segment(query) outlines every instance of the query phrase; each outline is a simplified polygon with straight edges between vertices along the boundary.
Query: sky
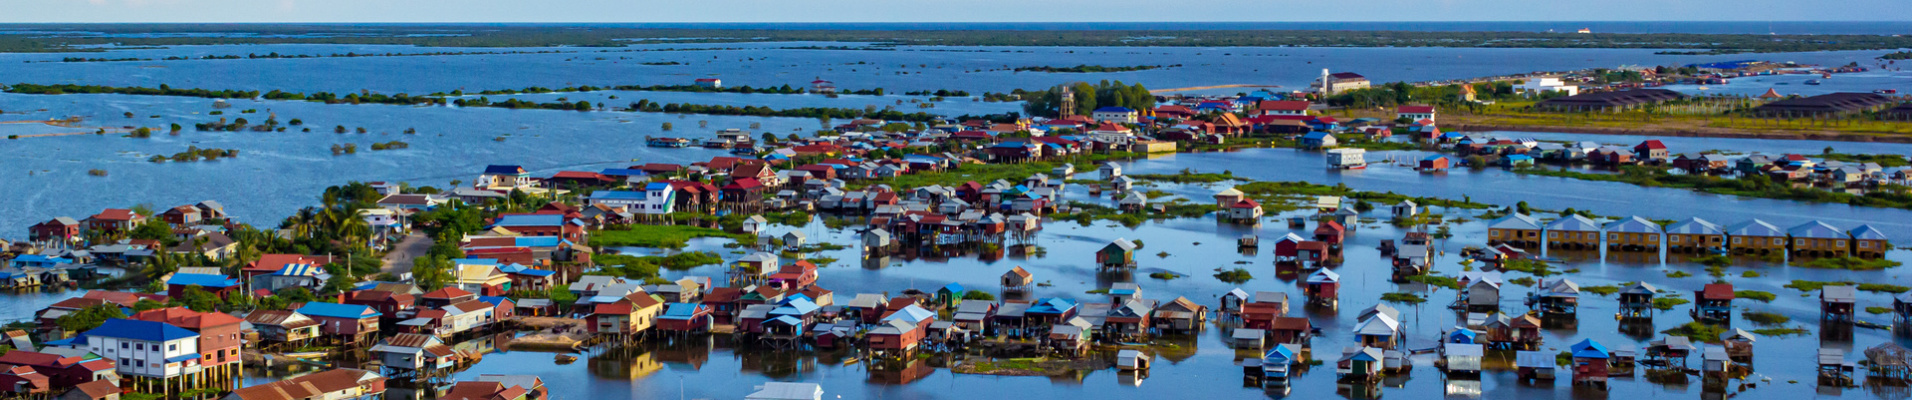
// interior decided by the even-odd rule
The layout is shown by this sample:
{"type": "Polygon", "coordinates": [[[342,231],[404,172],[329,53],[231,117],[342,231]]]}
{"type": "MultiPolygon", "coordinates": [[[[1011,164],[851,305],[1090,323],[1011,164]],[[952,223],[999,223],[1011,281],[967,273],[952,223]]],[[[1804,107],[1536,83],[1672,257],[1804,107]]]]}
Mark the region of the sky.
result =
{"type": "Polygon", "coordinates": [[[0,0],[0,23],[168,22],[197,23],[339,22],[343,23],[522,22],[576,23],[581,22],[1165,22],[1198,21],[1305,22],[1340,21],[1912,21],[1912,0],[1579,0],[939,0],[0,0]]]}

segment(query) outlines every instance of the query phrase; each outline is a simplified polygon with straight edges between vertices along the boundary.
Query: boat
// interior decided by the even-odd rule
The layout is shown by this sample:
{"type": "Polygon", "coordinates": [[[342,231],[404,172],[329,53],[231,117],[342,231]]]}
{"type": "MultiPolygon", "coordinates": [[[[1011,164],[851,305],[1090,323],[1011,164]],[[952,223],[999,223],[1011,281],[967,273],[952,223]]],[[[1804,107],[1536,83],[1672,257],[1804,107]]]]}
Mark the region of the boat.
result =
{"type": "Polygon", "coordinates": [[[555,358],[555,362],[560,365],[568,364],[577,361],[578,357],[574,355],[566,354],[558,354],[555,358]]]}
{"type": "Polygon", "coordinates": [[[1822,81],[1815,79],[1813,80],[1809,80],[1805,82],[1804,83],[1804,84],[1809,85],[1819,85],[1823,82],[1822,81]]]}
{"type": "Polygon", "coordinates": [[[1875,94],[1882,94],[1889,95],[1897,93],[1896,89],[1879,89],[1874,91],[1875,94]]]}
{"type": "Polygon", "coordinates": [[[668,137],[647,137],[646,142],[649,147],[676,148],[685,148],[692,146],[692,141],[688,139],[668,137]]]}

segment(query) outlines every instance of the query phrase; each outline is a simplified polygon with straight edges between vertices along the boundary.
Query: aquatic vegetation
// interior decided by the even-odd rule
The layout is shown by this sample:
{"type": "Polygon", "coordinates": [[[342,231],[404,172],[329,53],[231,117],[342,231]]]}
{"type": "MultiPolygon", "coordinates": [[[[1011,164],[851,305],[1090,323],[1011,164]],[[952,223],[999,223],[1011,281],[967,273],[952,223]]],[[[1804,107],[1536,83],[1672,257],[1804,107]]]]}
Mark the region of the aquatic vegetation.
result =
{"type": "Polygon", "coordinates": [[[1381,296],[1381,300],[1387,302],[1406,304],[1417,304],[1425,302],[1426,298],[1412,293],[1400,292],[1385,293],[1381,296]]]}
{"type": "Polygon", "coordinates": [[[1742,273],[1740,277],[1747,278],[1757,278],[1762,276],[1762,274],[1755,270],[1749,270],[1742,273]]]}
{"type": "Polygon", "coordinates": [[[1755,290],[1741,290],[1733,292],[1736,298],[1745,299],[1769,303],[1777,298],[1774,294],[1767,292],[1755,290]]]}
{"type": "Polygon", "coordinates": [[[589,240],[590,245],[598,247],[627,247],[680,248],[686,246],[689,239],[705,237],[728,237],[734,238],[738,236],[714,229],[690,226],[672,225],[640,225],[608,230],[593,231],[589,240]]]}
{"type": "Polygon", "coordinates": [[[1657,297],[1653,299],[1653,307],[1660,310],[1671,310],[1678,306],[1690,303],[1690,301],[1684,298],[1678,297],[1657,297]]]}
{"type": "Polygon", "coordinates": [[[1888,307],[1872,306],[1864,307],[1864,311],[1870,314],[1878,315],[1887,314],[1893,312],[1893,309],[1888,307]]]}
{"type": "Polygon", "coordinates": [[[88,175],[98,177],[104,177],[108,175],[107,171],[103,169],[88,169],[88,175]]]}
{"type": "Polygon", "coordinates": [[[1141,71],[1165,68],[1181,67],[1179,64],[1165,66],[1159,65],[1121,66],[1079,65],[1071,67],[1029,66],[1013,68],[1013,72],[1074,73],[1097,73],[1141,71]]]}
{"type": "Polygon", "coordinates": [[[1749,321],[1762,326],[1768,326],[1781,325],[1790,322],[1790,318],[1786,316],[1772,312],[1758,311],[1746,311],[1742,313],[1743,317],[1749,321]]]}
{"type": "Polygon", "coordinates": [[[1591,293],[1602,296],[1608,296],[1618,292],[1620,287],[1612,285],[1600,285],[1598,286],[1585,286],[1581,287],[1581,291],[1584,292],[1591,293]]]}
{"type": "Polygon", "coordinates": [[[1170,280],[1177,279],[1182,277],[1182,275],[1171,272],[1155,272],[1148,275],[1148,276],[1154,279],[1163,280],[1170,280]]]}
{"type": "Polygon", "coordinates": [[[1198,173],[1186,169],[1178,173],[1172,174],[1132,174],[1126,175],[1133,179],[1144,181],[1155,181],[1187,184],[1192,183],[1211,183],[1237,180],[1229,170],[1221,173],[1198,173]]]}
{"type": "Polygon", "coordinates": [[[1684,271],[1675,270],[1667,273],[1666,276],[1668,278],[1683,278],[1693,276],[1689,273],[1684,271]]]}
{"type": "Polygon", "coordinates": [[[390,141],[392,142],[380,143],[375,143],[370,146],[371,150],[377,151],[390,150],[405,149],[409,147],[408,143],[401,141],[390,141]]]}
{"type": "Polygon", "coordinates": [[[1507,282],[1515,285],[1524,286],[1531,286],[1538,282],[1534,277],[1520,277],[1518,278],[1509,279],[1507,282]]]}
{"type": "Polygon", "coordinates": [[[1529,259],[1514,259],[1506,261],[1502,264],[1501,269],[1505,271],[1524,272],[1539,277],[1546,277],[1555,273],[1549,269],[1549,264],[1544,261],[1529,259]]]}
{"type": "Polygon", "coordinates": [[[1248,270],[1241,268],[1235,268],[1235,269],[1219,272],[1214,275],[1220,281],[1233,284],[1238,284],[1248,282],[1254,278],[1248,270]]]}
{"type": "Polygon", "coordinates": [[[1406,280],[1433,286],[1460,290],[1461,286],[1455,278],[1436,275],[1417,275],[1407,277],[1406,280]]]}
{"type": "Polygon", "coordinates": [[[1788,327],[1784,328],[1764,328],[1751,330],[1750,332],[1756,334],[1764,336],[1777,337],[1799,335],[1805,335],[1811,333],[1808,329],[1797,327],[1788,327]]]}
{"type": "Polygon", "coordinates": [[[1708,342],[1717,341],[1719,336],[1725,332],[1725,327],[1695,322],[1689,322],[1674,328],[1662,331],[1661,333],[1676,336],[1684,336],[1689,338],[1696,342],[1708,342]]]}
{"type": "Polygon", "coordinates": [[[1841,257],[1839,258],[1820,258],[1807,261],[1795,261],[1792,265],[1800,267],[1824,269],[1835,269],[1857,271],[1880,270],[1900,266],[1900,262],[1887,259],[1865,259],[1850,257],[1841,257]]]}
{"type": "Polygon", "coordinates": [[[977,290],[969,290],[964,293],[962,297],[965,300],[975,300],[992,301],[996,299],[994,295],[990,293],[977,290]]]}
{"type": "Polygon", "coordinates": [[[1640,186],[1690,189],[1708,193],[1749,197],[1825,203],[1840,203],[1857,206],[1912,209],[1912,194],[1887,190],[1871,191],[1862,195],[1839,192],[1809,187],[1794,187],[1764,179],[1727,179],[1703,175],[1674,175],[1657,168],[1641,166],[1623,166],[1619,173],[1593,173],[1559,169],[1526,168],[1512,170],[1516,173],[1595,181],[1629,183],[1640,186]]]}

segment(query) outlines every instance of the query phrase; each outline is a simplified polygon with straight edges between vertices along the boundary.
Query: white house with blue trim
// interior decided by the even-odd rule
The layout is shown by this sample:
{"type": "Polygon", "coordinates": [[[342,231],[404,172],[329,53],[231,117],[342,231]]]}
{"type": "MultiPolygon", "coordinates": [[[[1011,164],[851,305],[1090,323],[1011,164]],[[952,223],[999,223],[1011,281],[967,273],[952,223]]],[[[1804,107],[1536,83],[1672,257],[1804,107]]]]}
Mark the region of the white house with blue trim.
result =
{"type": "Polygon", "coordinates": [[[646,214],[667,214],[673,212],[674,196],[675,192],[669,183],[654,182],[646,185],[642,191],[623,191],[607,190],[595,191],[587,200],[587,205],[603,205],[609,207],[622,207],[633,213],[646,214]]]}
{"type": "Polygon", "coordinates": [[[1103,107],[1096,109],[1091,112],[1091,118],[1097,121],[1117,123],[1133,124],[1138,122],[1139,113],[1135,110],[1123,107],[1115,107],[1103,107]]]}
{"type": "Polygon", "coordinates": [[[86,350],[117,363],[117,371],[123,376],[154,378],[171,378],[195,374],[201,371],[198,343],[199,334],[166,323],[126,319],[108,319],[99,327],[83,332],[75,343],[84,342],[86,350]]]}

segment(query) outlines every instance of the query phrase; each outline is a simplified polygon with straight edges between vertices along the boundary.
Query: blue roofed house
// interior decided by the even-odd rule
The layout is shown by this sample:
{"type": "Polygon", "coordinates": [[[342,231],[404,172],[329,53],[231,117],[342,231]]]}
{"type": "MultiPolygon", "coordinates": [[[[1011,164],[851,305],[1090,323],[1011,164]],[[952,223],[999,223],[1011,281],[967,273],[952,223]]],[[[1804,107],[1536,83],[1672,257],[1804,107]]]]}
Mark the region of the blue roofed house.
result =
{"type": "Polygon", "coordinates": [[[669,183],[661,182],[654,182],[644,185],[643,191],[626,191],[604,190],[594,192],[586,201],[586,206],[599,205],[625,208],[631,212],[642,214],[668,214],[672,212],[676,192],[669,183]]]}
{"type": "Polygon", "coordinates": [[[322,266],[310,263],[291,263],[283,266],[277,271],[270,273],[252,276],[250,284],[252,290],[262,290],[277,291],[296,287],[311,289],[316,289],[322,286],[331,276],[322,266]]]}
{"type": "Polygon", "coordinates": [[[937,290],[935,294],[935,302],[942,307],[948,309],[953,309],[958,306],[962,302],[965,289],[961,284],[953,282],[937,290]]]}
{"type": "Polygon", "coordinates": [[[1303,136],[1298,140],[1298,144],[1303,148],[1310,149],[1321,149],[1335,147],[1338,145],[1337,140],[1332,134],[1320,131],[1311,132],[1303,136]]]}
{"type": "Polygon", "coordinates": [[[555,271],[529,267],[519,264],[513,263],[498,268],[499,272],[506,274],[511,280],[511,286],[516,290],[526,290],[542,292],[555,285],[555,271]]]}
{"type": "Polygon", "coordinates": [[[379,318],[382,314],[369,306],[331,303],[311,302],[300,307],[295,311],[320,322],[320,330],[322,335],[335,336],[356,342],[373,336],[379,332],[379,318]]]}
{"type": "Polygon", "coordinates": [[[235,279],[223,275],[176,273],[165,281],[168,288],[168,296],[175,299],[184,298],[185,289],[191,286],[197,286],[205,291],[222,297],[231,292],[241,289],[241,283],[235,279]]]}
{"type": "Polygon", "coordinates": [[[72,343],[104,358],[114,360],[118,374],[136,381],[147,379],[166,379],[194,375],[202,372],[199,348],[199,335],[189,330],[161,322],[126,319],[108,319],[98,327],[80,334],[72,343]]]}
{"type": "Polygon", "coordinates": [[[1118,123],[1133,124],[1138,122],[1139,113],[1135,110],[1123,107],[1115,107],[1103,107],[1096,109],[1091,112],[1091,118],[1097,121],[1118,123]]]}
{"type": "Polygon", "coordinates": [[[521,166],[513,165],[489,165],[474,183],[474,187],[485,189],[502,189],[507,190],[515,188],[531,187],[529,172],[521,166]]]}

